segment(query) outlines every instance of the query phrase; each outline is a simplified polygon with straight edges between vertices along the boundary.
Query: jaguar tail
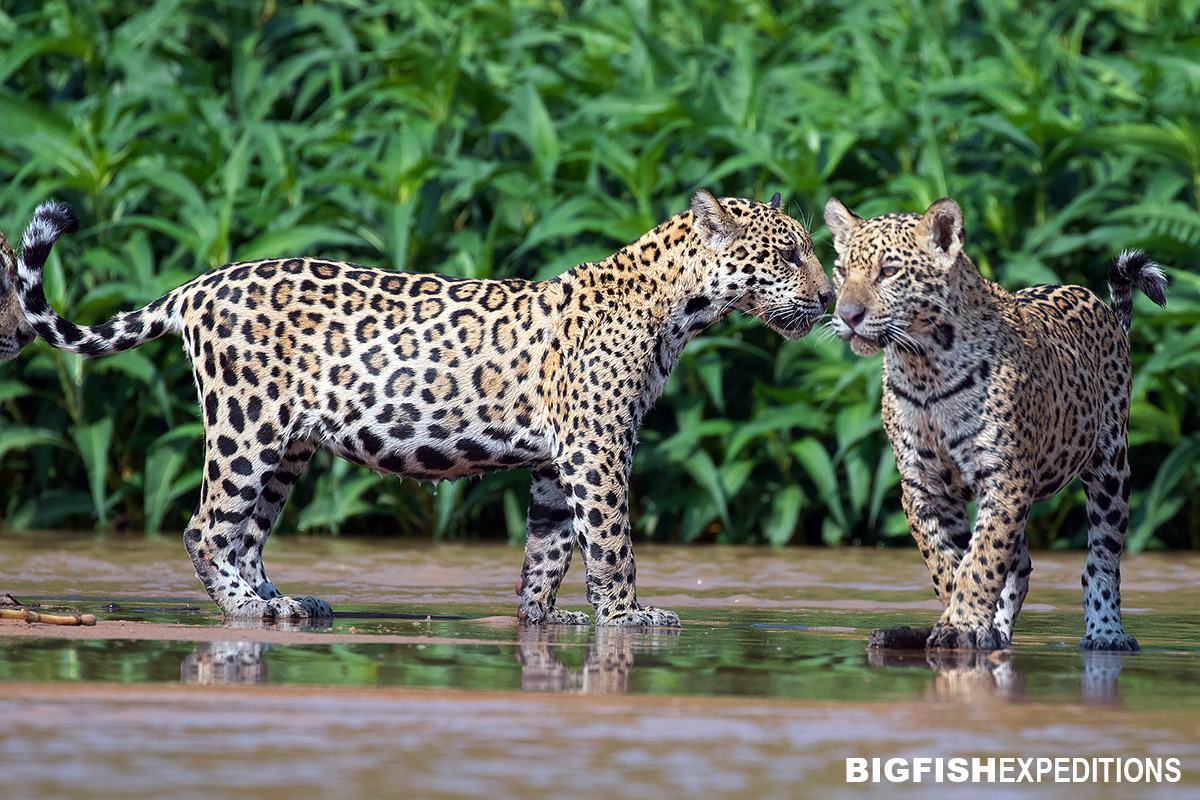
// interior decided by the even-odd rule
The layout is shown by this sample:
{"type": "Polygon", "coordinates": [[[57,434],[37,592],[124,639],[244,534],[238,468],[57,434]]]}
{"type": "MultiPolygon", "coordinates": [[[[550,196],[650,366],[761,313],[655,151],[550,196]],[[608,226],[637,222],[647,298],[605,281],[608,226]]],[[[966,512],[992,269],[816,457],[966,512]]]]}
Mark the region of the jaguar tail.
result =
{"type": "Polygon", "coordinates": [[[1132,315],[1132,299],[1131,288],[1134,284],[1148,297],[1159,306],[1163,306],[1165,302],[1166,277],[1161,269],[1150,257],[1140,250],[1125,250],[1110,263],[1109,280],[1111,299],[1111,306],[1126,333],[1130,331],[1132,315]]]}
{"type": "Polygon", "coordinates": [[[139,310],[119,314],[106,323],[93,326],[79,326],[63,318],[55,312],[46,299],[42,279],[44,266],[53,245],[61,235],[79,229],[76,217],[69,204],[49,201],[38,207],[22,241],[22,251],[17,270],[17,289],[25,320],[35,333],[57,349],[89,356],[107,355],[131,349],[182,327],[182,321],[177,315],[172,293],[139,310]]]}

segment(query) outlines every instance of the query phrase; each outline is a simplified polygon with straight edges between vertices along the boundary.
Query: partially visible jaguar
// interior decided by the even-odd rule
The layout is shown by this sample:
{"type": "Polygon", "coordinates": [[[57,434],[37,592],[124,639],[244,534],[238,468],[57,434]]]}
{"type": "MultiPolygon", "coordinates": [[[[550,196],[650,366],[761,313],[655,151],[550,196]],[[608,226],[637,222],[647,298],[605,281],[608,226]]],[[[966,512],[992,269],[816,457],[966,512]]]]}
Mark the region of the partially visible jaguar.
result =
{"type": "Polygon", "coordinates": [[[17,258],[5,236],[0,232],[0,360],[10,360],[15,358],[25,346],[35,339],[36,335],[24,317],[15,283],[17,276],[17,258]]]}

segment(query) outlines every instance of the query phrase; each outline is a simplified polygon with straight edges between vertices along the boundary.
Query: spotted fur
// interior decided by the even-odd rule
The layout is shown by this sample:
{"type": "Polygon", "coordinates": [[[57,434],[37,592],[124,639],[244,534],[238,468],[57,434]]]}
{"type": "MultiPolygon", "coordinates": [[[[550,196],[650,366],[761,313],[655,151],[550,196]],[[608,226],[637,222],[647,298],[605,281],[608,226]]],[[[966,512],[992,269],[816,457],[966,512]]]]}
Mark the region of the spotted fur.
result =
{"type": "MultiPolygon", "coordinates": [[[[5,236],[0,232],[0,360],[13,360],[24,347],[37,337],[23,313],[17,288],[18,276],[18,260],[5,236]]],[[[74,231],[78,227],[73,214],[68,208],[58,212],[59,216],[53,224],[63,226],[62,231],[74,231]]],[[[45,253],[40,254],[40,263],[44,263],[49,248],[45,253]]],[[[40,233],[50,233],[55,238],[58,234],[43,229],[40,233]]],[[[40,237],[34,235],[35,242],[40,237]]],[[[39,225],[47,224],[43,220],[39,225]]],[[[30,254],[36,258],[39,254],[30,254]]]]}
{"type": "MultiPolygon", "coordinates": [[[[945,611],[926,639],[930,648],[990,649],[1010,646],[1013,625],[1025,598],[1031,569],[1024,529],[1033,502],[1053,496],[1078,474],[1085,484],[1089,525],[1087,562],[1083,575],[1085,627],[1082,649],[1137,650],[1136,640],[1122,632],[1119,561],[1126,532],[1130,489],[1126,434],[1132,381],[1128,337],[1133,283],[1160,305],[1164,302],[1164,274],[1143,254],[1124,252],[1110,267],[1113,308],[1079,286],[1039,286],[1011,294],[981,276],[963,250],[962,212],[953,200],[939,200],[924,214],[889,214],[862,221],[833,198],[824,211],[838,255],[833,277],[838,299],[831,325],[859,356],[884,350],[882,418],[898,462],[905,513],[945,611]],[[978,499],[975,527],[968,524],[967,503],[978,499]]],[[[873,642],[891,642],[890,630],[877,632],[873,642]]]]}
{"type": "Polygon", "coordinates": [[[23,347],[35,338],[33,331],[24,318],[15,287],[17,260],[6,238],[0,233],[0,293],[0,360],[11,360],[19,354],[23,347]]]}
{"type": "Polygon", "coordinates": [[[92,327],[80,327],[56,315],[44,298],[40,269],[52,243],[70,224],[66,205],[43,205],[26,235],[18,279],[24,316],[38,335],[57,348],[94,357],[124,351],[169,332],[180,333],[197,383],[205,431],[205,465],[199,505],[183,536],[199,577],[226,617],[329,617],[330,605],[314,598],[285,598],[266,577],[261,550],[284,502],[317,446],[382,473],[439,481],[517,467],[531,467],[533,478],[520,613],[531,622],[586,622],[587,615],[555,609],[556,592],[577,541],[585,559],[588,596],[600,625],[678,625],[677,615],[637,602],[626,489],[636,431],[689,338],[735,309],[751,313],[791,339],[805,335],[833,297],[806,230],[773,204],[715,197],[701,190],[691,207],[603,261],[581,265],[550,281],[470,280],[376,269],[315,258],[272,259],[231,264],[201,275],[144,308],[92,327]]]}

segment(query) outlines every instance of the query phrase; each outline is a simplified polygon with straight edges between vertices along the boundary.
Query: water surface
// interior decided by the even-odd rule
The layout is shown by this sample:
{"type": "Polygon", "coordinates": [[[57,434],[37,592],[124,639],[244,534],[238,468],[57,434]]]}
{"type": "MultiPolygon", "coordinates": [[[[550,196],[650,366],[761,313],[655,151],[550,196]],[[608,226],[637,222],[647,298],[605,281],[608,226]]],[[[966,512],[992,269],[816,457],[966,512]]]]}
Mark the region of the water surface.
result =
{"type": "MultiPolygon", "coordinates": [[[[224,625],[198,584],[180,542],[171,539],[7,534],[0,538],[0,589],[24,601],[94,613],[102,620],[93,629],[0,624],[0,796],[7,797],[648,797],[824,797],[873,791],[891,796],[963,796],[960,784],[846,784],[846,757],[1177,757],[1183,762],[1181,783],[968,786],[973,795],[1200,797],[1200,559],[1192,555],[1138,555],[1123,564],[1126,627],[1144,646],[1137,654],[1081,654],[1080,554],[1036,554],[1031,589],[1011,652],[991,654],[878,653],[864,648],[870,629],[899,623],[932,624],[940,611],[917,553],[910,550],[786,550],[646,547],[638,550],[640,598],[680,612],[683,630],[640,632],[518,625],[515,613],[520,550],[501,546],[397,547],[387,542],[284,537],[268,544],[267,566],[281,590],[327,598],[339,614],[331,626],[224,625]]],[[[568,608],[586,608],[578,563],[559,600],[568,608]]]]}

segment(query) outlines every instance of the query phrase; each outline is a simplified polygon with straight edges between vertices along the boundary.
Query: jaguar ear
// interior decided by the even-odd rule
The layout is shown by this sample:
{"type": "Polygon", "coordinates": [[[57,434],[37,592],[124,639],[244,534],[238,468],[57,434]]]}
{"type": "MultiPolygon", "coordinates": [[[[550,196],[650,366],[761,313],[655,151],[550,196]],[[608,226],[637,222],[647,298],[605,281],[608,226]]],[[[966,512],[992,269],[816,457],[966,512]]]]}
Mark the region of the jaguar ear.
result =
{"type": "Polygon", "coordinates": [[[918,223],[917,234],[918,241],[931,252],[946,267],[953,266],[962,250],[964,240],[963,217],[960,206],[952,199],[944,198],[932,204],[918,223]]]}
{"type": "Polygon", "coordinates": [[[831,197],[827,202],[824,212],[824,219],[833,237],[833,241],[836,252],[840,255],[844,255],[850,235],[862,220],[854,214],[837,198],[831,197]]]}
{"type": "Polygon", "coordinates": [[[768,205],[773,209],[780,209],[782,206],[781,197],[780,193],[776,192],[772,197],[768,205]]]}
{"type": "Polygon", "coordinates": [[[704,245],[714,250],[720,250],[742,235],[743,229],[710,191],[702,189],[694,194],[691,201],[691,207],[693,214],[693,229],[704,245]]]}

